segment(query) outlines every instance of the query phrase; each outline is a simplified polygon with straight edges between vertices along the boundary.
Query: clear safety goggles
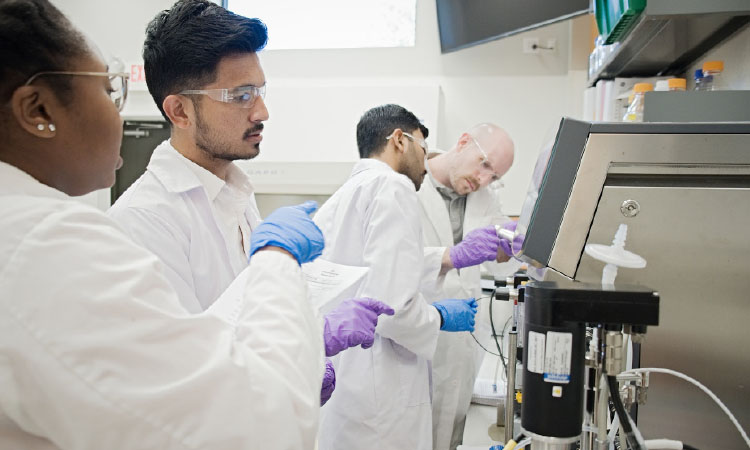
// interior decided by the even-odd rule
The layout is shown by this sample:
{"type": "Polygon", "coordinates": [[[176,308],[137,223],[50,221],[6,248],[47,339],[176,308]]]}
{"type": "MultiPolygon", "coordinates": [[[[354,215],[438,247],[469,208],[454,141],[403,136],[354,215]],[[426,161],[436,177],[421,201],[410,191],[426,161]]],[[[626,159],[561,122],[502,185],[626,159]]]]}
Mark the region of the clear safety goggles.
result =
{"type": "Polygon", "coordinates": [[[265,83],[263,86],[255,86],[251,85],[238,87],[229,89],[220,89],[184,90],[178,94],[182,95],[205,95],[216,101],[230,104],[245,109],[252,108],[258,97],[265,99],[266,89],[265,83]]]}
{"type": "Polygon", "coordinates": [[[491,177],[491,183],[497,182],[501,177],[493,169],[489,161],[487,153],[484,150],[479,143],[473,136],[469,135],[479,152],[482,158],[480,162],[480,166],[481,172],[491,177]]]}
{"type": "MultiPolygon", "coordinates": [[[[423,139],[418,139],[409,133],[405,132],[402,132],[402,134],[422,148],[423,151],[426,159],[426,157],[428,152],[428,146],[427,142],[423,139]]],[[[386,141],[391,139],[394,136],[395,132],[393,133],[386,137],[386,141]]]]}
{"type": "Polygon", "coordinates": [[[67,71],[47,71],[39,72],[31,76],[22,86],[27,86],[31,84],[38,78],[44,76],[86,76],[107,77],[109,81],[108,89],[110,94],[110,98],[118,109],[118,111],[122,111],[127,98],[129,74],[124,71],[124,65],[120,60],[115,59],[107,66],[108,72],[67,71]]]}

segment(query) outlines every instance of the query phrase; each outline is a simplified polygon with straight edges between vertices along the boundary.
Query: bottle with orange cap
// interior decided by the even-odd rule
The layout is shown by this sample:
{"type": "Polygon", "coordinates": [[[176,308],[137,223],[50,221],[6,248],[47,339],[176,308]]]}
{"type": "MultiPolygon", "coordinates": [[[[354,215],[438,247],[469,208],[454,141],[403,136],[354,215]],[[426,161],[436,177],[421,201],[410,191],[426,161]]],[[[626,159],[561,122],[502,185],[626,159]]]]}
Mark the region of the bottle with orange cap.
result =
{"type": "Polygon", "coordinates": [[[671,78],[667,80],[668,90],[671,91],[686,91],[687,81],[685,78],[671,78]]]}
{"type": "Polygon", "coordinates": [[[645,92],[653,91],[654,86],[650,83],[637,83],[634,87],[634,97],[626,113],[623,118],[623,122],[643,122],[644,104],[645,92]]]}
{"type": "Polygon", "coordinates": [[[702,82],[703,90],[720,90],[724,89],[722,73],[724,69],[724,65],[723,61],[707,61],[702,65],[703,77],[702,82]]]}

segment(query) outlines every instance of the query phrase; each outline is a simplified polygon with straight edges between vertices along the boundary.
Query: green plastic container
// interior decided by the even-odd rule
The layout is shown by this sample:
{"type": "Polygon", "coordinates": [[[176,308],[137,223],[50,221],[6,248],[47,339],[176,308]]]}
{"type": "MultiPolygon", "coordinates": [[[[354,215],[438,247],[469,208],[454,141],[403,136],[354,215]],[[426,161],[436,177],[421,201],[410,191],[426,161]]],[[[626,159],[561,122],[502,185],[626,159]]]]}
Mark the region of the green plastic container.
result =
{"type": "Polygon", "coordinates": [[[597,24],[600,34],[606,38],[604,43],[608,45],[622,40],[632,28],[638,16],[646,7],[646,0],[594,0],[594,10],[597,24]]]}

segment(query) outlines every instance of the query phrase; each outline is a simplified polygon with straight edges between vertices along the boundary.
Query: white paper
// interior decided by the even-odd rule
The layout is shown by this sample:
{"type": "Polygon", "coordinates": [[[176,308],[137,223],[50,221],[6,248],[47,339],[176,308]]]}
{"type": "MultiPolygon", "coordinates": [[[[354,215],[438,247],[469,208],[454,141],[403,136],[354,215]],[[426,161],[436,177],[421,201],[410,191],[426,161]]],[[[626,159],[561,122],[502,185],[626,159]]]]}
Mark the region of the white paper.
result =
{"type": "Polygon", "coordinates": [[[325,313],[337,305],[346,295],[353,295],[355,290],[353,288],[364,276],[370,269],[366,267],[350,266],[334,263],[318,258],[314,261],[302,265],[303,274],[308,284],[308,296],[314,308],[325,313]]]}
{"type": "MultiPolygon", "coordinates": [[[[337,305],[347,293],[353,296],[353,286],[366,274],[369,269],[365,267],[348,266],[334,263],[317,258],[314,262],[302,264],[302,271],[308,285],[308,297],[315,309],[325,313],[337,305]]],[[[250,266],[242,271],[215,302],[208,308],[207,312],[215,315],[221,319],[231,324],[236,324],[242,309],[250,266]]],[[[278,288],[283,289],[284,285],[278,288]]]]}

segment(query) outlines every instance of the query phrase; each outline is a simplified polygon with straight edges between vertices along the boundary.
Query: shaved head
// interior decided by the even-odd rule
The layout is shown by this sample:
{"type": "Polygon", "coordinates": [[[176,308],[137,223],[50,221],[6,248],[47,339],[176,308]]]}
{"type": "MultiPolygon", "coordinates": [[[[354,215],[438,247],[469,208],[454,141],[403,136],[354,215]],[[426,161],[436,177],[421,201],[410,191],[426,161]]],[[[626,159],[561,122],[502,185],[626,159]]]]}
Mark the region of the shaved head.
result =
{"type": "Polygon", "coordinates": [[[449,152],[432,157],[428,161],[431,174],[438,182],[452,189],[460,195],[465,195],[485,187],[494,181],[498,180],[507,173],[514,161],[514,144],[507,132],[498,126],[490,123],[482,123],[472,127],[469,131],[462,134],[455,145],[449,152]]]}
{"type": "Polygon", "coordinates": [[[491,123],[481,123],[471,128],[468,132],[479,144],[486,153],[497,175],[502,176],[507,173],[514,161],[514,144],[508,133],[500,127],[491,123]]]}

